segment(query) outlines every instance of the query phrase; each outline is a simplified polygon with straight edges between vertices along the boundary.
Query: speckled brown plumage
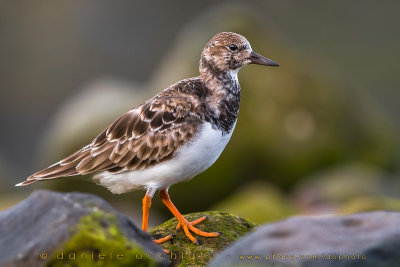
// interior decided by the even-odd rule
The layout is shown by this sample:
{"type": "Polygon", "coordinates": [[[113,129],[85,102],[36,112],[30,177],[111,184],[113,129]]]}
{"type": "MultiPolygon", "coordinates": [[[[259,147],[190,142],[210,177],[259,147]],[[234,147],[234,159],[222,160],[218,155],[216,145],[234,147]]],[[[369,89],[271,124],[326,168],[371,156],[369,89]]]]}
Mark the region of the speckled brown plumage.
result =
{"type": "Polygon", "coordinates": [[[206,45],[202,53],[199,66],[200,76],[183,80],[169,87],[141,105],[125,113],[101,133],[88,145],[55,164],[28,177],[26,181],[18,185],[26,185],[39,180],[105,171],[111,173],[120,173],[145,169],[173,158],[176,152],[183,146],[192,141],[202,124],[208,122],[223,135],[231,131],[238,117],[240,98],[240,88],[237,78],[237,71],[241,66],[251,63],[262,64],[258,62],[252,62],[251,57],[258,54],[253,53],[249,44],[243,36],[233,33],[220,33],[213,37],[206,45]]]}

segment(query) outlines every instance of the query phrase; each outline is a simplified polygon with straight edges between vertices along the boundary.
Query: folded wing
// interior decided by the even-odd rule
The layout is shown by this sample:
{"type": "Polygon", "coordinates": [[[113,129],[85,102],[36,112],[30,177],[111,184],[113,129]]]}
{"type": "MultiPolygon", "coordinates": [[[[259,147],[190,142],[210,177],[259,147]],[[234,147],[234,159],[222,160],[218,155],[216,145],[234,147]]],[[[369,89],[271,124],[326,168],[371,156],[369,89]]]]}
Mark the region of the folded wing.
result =
{"type": "Polygon", "coordinates": [[[171,159],[179,148],[193,138],[201,122],[199,117],[195,111],[196,107],[190,100],[183,96],[175,97],[169,95],[154,97],[142,105],[125,113],[93,140],[93,142],[53,165],[30,176],[23,182],[16,185],[20,186],[27,185],[40,180],[105,171],[113,173],[146,169],[158,163],[171,159]]]}

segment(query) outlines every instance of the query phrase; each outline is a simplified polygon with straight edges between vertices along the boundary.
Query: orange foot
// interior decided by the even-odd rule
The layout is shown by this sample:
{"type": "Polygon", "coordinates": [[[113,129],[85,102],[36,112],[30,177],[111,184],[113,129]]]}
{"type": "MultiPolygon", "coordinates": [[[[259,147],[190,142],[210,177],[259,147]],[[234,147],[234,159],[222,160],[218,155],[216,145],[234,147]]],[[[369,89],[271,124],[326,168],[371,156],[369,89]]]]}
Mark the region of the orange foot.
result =
{"type": "MultiPolygon", "coordinates": [[[[160,197],[163,202],[170,210],[177,219],[178,221],[177,230],[178,230],[182,227],[184,231],[186,236],[195,244],[199,244],[198,239],[194,238],[190,231],[200,236],[209,237],[216,237],[220,235],[219,233],[215,232],[205,232],[198,229],[193,226],[203,221],[208,217],[204,216],[194,221],[190,222],[187,221],[176,208],[171,201],[167,192],[167,190],[163,189],[165,190],[160,190],[160,197]]],[[[161,243],[166,241],[170,239],[163,238],[156,241],[158,242],[156,243],[161,243]],[[157,241],[161,240],[160,242],[157,241]]]]}
{"type": "Polygon", "coordinates": [[[173,238],[173,235],[168,235],[168,236],[158,239],[153,240],[156,244],[160,244],[165,242],[173,238]]]}
{"type": "MultiPolygon", "coordinates": [[[[193,226],[198,224],[202,222],[207,219],[207,216],[202,216],[204,217],[200,217],[200,218],[190,222],[191,225],[193,226]]],[[[179,221],[176,227],[177,232],[178,231],[180,230],[181,226],[180,222],[179,221]]]]}

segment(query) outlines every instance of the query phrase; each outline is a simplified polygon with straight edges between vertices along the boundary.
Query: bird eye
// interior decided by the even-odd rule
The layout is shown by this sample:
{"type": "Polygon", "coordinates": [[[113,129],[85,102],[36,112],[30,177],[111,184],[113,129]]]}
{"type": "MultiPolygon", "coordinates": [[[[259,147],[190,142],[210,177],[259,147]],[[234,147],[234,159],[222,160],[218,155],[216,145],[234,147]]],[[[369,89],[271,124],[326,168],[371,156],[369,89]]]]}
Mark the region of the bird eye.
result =
{"type": "Polygon", "coordinates": [[[237,51],[238,50],[238,46],[234,44],[231,44],[227,47],[232,51],[237,51]]]}

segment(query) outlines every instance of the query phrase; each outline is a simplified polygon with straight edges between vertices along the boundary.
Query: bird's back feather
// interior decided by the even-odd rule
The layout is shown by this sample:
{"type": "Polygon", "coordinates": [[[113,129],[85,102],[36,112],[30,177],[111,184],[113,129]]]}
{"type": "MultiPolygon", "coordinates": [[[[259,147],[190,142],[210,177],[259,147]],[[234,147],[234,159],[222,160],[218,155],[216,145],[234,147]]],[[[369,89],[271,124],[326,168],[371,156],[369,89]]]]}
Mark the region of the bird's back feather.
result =
{"type": "Polygon", "coordinates": [[[126,112],[100,134],[88,145],[60,161],[28,177],[26,181],[17,185],[20,186],[28,185],[37,181],[67,176],[82,175],[103,171],[114,173],[128,171],[142,170],[172,158],[177,150],[184,144],[190,141],[195,134],[201,122],[201,107],[199,99],[189,95],[185,87],[191,88],[193,80],[187,79],[168,88],[138,107],[126,112]]]}

